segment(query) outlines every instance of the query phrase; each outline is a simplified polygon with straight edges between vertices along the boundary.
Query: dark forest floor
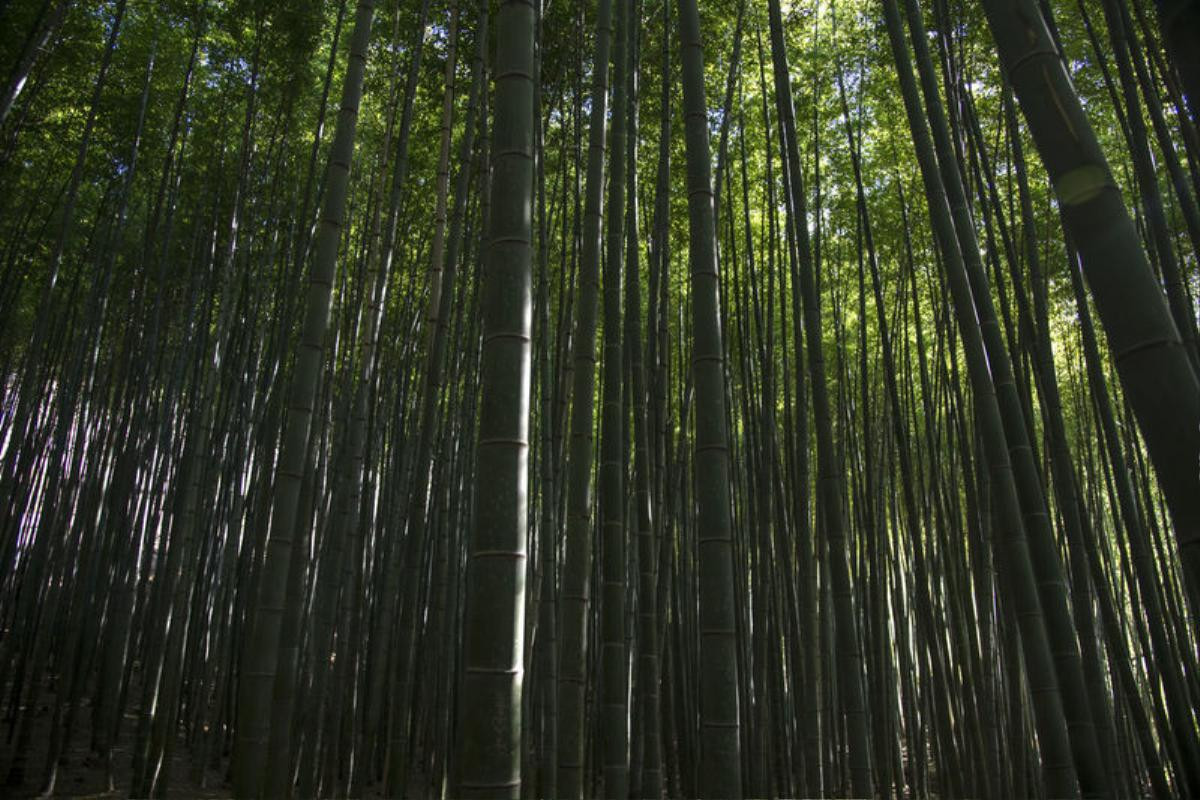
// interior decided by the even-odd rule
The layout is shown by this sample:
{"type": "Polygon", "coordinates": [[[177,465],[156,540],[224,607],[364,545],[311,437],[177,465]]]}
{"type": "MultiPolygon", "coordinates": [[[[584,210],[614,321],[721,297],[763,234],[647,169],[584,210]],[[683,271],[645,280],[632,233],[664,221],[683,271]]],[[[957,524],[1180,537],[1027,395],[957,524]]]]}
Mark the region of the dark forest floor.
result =
{"type": "MultiPolygon", "coordinates": [[[[20,785],[10,785],[5,781],[6,775],[0,775],[0,798],[60,797],[81,798],[129,798],[132,778],[132,746],[138,723],[137,707],[127,708],[113,752],[114,789],[108,790],[103,765],[91,750],[92,730],[92,704],[85,700],[76,714],[74,726],[59,764],[52,794],[42,795],[55,699],[52,687],[43,684],[32,728],[23,781],[20,785]]],[[[233,792],[220,772],[209,770],[204,788],[198,784],[193,758],[181,735],[177,740],[166,768],[169,772],[167,798],[230,798],[233,792]]],[[[16,722],[5,718],[0,724],[0,770],[7,772],[16,744],[16,722]]],[[[130,686],[130,697],[140,697],[140,687],[130,686]]]]}

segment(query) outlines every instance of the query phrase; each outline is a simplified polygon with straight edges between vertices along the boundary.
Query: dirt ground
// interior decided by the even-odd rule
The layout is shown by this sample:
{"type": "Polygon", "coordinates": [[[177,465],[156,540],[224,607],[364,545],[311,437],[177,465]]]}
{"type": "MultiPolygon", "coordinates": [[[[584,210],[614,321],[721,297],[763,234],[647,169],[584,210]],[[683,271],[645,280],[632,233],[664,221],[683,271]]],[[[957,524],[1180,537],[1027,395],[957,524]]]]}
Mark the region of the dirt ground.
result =
{"type": "MultiPolygon", "coordinates": [[[[59,765],[52,794],[46,796],[69,798],[129,798],[132,773],[132,745],[138,722],[136,709],[127,709],[113,753],[115,789],[108,791],[103,766],[90,750],[92,713],[91,703],[85,701],[77,713],[71,734],[59,765]]],[[[42,796],[54,701],[53,693],[48,687],[39,699],[32,731],[23,784],[16,787],[5,783],[6,775],[0,775],[0,797],[17,799],[42,796]]],[[[181,736],[173,747],[169,765],[168,798],[231,798],[232,792],[221,773],[208,770],[204,788],[197,781],[191,754],[181,736]]],[[[0,722],[0,770],[6,771],[11,761],[16,737],[16,721],[5,719],[0,722]]],[[[131,686],[130,698],[141,697],[131,686]]]]}

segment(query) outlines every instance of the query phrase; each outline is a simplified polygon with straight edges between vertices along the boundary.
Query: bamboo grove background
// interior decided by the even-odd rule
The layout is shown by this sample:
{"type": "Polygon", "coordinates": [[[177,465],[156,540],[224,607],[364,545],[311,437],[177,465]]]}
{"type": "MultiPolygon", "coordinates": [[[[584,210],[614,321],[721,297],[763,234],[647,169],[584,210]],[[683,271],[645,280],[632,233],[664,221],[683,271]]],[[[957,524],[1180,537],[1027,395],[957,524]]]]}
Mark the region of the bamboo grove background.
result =
{"type": "Polygon", "coordinates": [[[239,796],[810,797],[1167,797],[1200,795],[1200,732],[1196,602],[1200,597],[1200,364],[1194,295],[1200,288],[1200,10],[1188,0],[805,0],[595,0],[294,0],[4,0],[0,6],[0,777],[9,793],[239,796]]]}

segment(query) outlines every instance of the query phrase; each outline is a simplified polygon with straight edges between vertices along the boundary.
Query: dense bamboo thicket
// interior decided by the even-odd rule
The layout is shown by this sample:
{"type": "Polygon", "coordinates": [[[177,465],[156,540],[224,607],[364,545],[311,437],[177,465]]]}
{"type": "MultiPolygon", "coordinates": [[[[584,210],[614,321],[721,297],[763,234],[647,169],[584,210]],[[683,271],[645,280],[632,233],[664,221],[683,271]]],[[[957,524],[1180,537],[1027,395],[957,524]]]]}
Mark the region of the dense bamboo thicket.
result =
{"type": "Polygon", "coordinates": [[[1200,796],[1200,5],[1192,0],[102,0],[0,0],[0,778],[5,796],[672,798],[676,797],[1101,798],[1200,796]]]}

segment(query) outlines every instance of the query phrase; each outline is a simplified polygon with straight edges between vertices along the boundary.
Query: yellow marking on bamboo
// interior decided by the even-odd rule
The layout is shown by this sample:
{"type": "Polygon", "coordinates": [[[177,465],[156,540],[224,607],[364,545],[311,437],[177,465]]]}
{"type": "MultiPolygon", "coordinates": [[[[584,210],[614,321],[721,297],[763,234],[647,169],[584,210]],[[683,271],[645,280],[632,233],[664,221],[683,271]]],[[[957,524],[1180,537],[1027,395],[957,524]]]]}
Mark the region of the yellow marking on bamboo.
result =
{"type": "Polygon", "coordinates": [[[1069,171],[1057,178],[1054,182],[1054,188],[1060,202],[1065,206],[1074,206],[1091,200],[1110,184],[1107,171],[1098,165],[1092,164],[1087,164],[1069,171]]]}

